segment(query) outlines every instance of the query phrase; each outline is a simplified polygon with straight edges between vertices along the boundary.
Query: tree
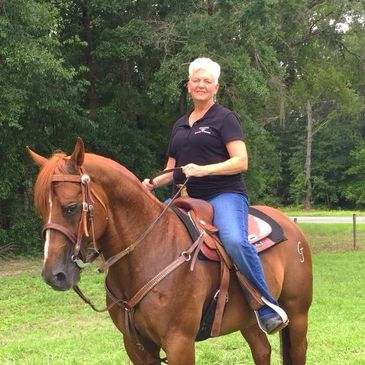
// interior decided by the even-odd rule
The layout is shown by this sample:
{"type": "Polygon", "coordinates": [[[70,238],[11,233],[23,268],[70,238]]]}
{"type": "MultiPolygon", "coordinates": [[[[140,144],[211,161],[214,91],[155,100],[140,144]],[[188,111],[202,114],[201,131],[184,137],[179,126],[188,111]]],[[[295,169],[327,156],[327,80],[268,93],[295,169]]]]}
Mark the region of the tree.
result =
{"type": "Polygon", "coordinates": [[[302,167],[291,163],[292,174],[294,178],[290,188],[294,194],[304,200],[304,207],[310,210],[315,187],[314,182],[321,177],[312,175],[313,138],[320,130],[339,118],[356,118],[361,109],[363,104],[352,81],[348,65],[353,63],[354,55],[346,45],[346,39],[353,26],[357,24],[356,19],[349,20],[359,2],[341,2],[313,1],[305,4],[301,2],[285,2],[285,9],[289,9],[294,3],[295,11],[292,7],[289,12],[284,11],[283,30],[288,30],[288,36],[285,41],[285,49],[288,55],[282,54],[283,60],[282,62],[286,69],[285,83],[286,87],[288,118],[294,117],[294,124],[301,120],[306,122],[306,138],[302,140],[304,150],[302,167]]]}
{"type": "Polygon", "coordinates": [[[31,228],[34,224],[39,225],[31,211],[31,187],[32,175],[29,170],[24,147],[28,144],[40,151],[49,153],[49,150],[64,145],[65,136],[69,137],[73,130],[76,135],[81,121],[86,121],[78,101],[84,90],[84,85],[82,81],[77,80],[77,71],[65,64],[62,58],[61,46],[57,37],[57,13],[54,7],[47,2],[37,2],[26,0],[14,1],[3,1],[0,10],[0,118],[1,134],[0,157],[1,161],[0,180],[0,198],[1,204],[0,219],[1,229],[6,230],[5,241],[18,245],[19,250],[34,244],[34,240],[27,238],[27,232],[33,232],[33,238],[37,233],[31,228]]]}

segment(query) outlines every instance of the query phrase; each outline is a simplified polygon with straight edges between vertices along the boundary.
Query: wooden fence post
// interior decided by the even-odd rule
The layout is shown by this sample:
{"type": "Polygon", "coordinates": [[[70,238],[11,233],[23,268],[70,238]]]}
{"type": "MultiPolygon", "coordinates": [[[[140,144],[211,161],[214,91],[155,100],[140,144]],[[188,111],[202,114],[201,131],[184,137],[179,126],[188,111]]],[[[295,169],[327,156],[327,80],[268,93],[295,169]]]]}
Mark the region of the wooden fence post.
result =
{"type": "Polygon", "coordinates": [[[353,248],[355,251],[356,247],[356,215],[357,214],[353,213],[353,248]]]}

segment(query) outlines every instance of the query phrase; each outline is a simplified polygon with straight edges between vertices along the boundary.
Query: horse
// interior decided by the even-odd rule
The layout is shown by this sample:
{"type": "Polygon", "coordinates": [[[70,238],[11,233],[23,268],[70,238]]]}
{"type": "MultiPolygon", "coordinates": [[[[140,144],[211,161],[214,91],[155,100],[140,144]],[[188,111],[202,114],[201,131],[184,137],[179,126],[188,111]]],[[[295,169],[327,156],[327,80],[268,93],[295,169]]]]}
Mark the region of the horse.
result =
{"type": "MultiPolygon", "coordinates": [[[[175,213],[144,188],[137,177],[125,167],[110,159],[91,153],[86,153],[82,139],[78,138],[72,154],[68,156],[62,152],[54,153],[50,158],[46,158],[29,149],[30,156],[40,168],[34,187],[34,203],[44,222],[44,259],[42,271],[43,280],[55,290],[64,291],[77,287],[82,271],[82,265],[78,265],[79,261],[84,262],[87,248],[93,242],[95,249],[109,265],[105,279],[107,309],[114,324],[122,334],[126,352],[134,365],[161,365],[160,351],[164,352],[170,365],[195,365],[195,344],[203,313],[219,285],[220,269],[217,263],[198,259],[192,272],[189,264],[192,242],[187,230],[175,213]],[[171,271],[165,269],[180,260],[171,271]],[[132,311],[131,298],[135,301],[132,311]]],[[[312,273],[311,252],[304,234],[292,220],[277,209],[267,206],[255,206],[278,222],[283,230],[286,240],[264,252],[260,256],[269,288],[286,312],[290,321],[288,326],[280,332],[281,356],[284,365],[302,365],[306,364],[308,313],[312,298],[312,273]]],[[[255,365],[270,365],[271,347],[266,334],[259,328],[254,313],[245,299],[236,277],[231,274],[227,301],[219,335],[240,331],[250,348],[255,365]]]]}

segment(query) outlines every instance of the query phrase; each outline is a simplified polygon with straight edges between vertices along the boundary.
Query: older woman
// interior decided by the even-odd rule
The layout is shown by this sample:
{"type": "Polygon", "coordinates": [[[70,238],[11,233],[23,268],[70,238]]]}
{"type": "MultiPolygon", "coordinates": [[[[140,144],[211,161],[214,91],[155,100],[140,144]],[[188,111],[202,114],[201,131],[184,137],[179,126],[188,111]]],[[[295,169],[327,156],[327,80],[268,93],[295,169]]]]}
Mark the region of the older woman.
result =
{"type": "Polygon", "coordinates": [[[187,188],[189,196],[209,201],[214,209],[214,224],[219,230],[219,236],[226,250],[241,273],[247,277],[250,281],[262,294],[265,304],[256,314],[261,329],[268,333],[273,333],[282,326],[286,316],[270,293],[267,286],[260,261],[255,248],[249,243],[247,230],[248,200],[247,191],[241,173],[248,169],[248,157],[242,129],[237,115],[214,101],[219,88],[218,79],[220,75],[220,66],[208,58],[198,58],[189,65],[189,79],[187,88],[194,105],[192,111],[177,120],[172,130],[168,151],[166,170],[180,165],[183,169],[157,177],[153,180],[153,184],[149,184],[149,178],[143,181],[144,186],[151,190],[158,186],[173,182],[176,190],[176,185],[183,183],[188,176],[187,188]]]}

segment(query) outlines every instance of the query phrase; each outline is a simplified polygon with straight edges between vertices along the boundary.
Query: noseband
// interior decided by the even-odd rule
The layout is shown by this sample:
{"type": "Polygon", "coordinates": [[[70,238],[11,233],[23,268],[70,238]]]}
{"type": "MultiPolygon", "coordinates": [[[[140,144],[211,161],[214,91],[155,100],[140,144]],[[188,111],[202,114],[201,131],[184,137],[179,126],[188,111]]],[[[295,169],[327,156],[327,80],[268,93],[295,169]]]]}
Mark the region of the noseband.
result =
{"type": "Polygon", "coordinates": [[[94,225],[94,203],[93,196],[95,197],[105,210],[107,213],[107,208],[100,198],[90,186],[91,178],[86,174],[80,168],[80,174],[78,175],[56,174],[52,176],[52,183],[57,182],[68,182],[80,184],[82,197],[82,209],[76,236],[69,228],[56,223],[50,222],[44,225],[42,231],[44,237],[47,230],[55,230],[62,233],[72,245],[74,251],[71,257],[72,261],[75,262],[78,267],[82,269],[89,265],[98,257],[99,253],[96,245],[94,225]],[[91,232],[91,239],[93,243],[94,253],[84,261],[82,257],[82,253],[80,253],[82,241],[84,237],[90,238],[90,230],[91,232]]]}

